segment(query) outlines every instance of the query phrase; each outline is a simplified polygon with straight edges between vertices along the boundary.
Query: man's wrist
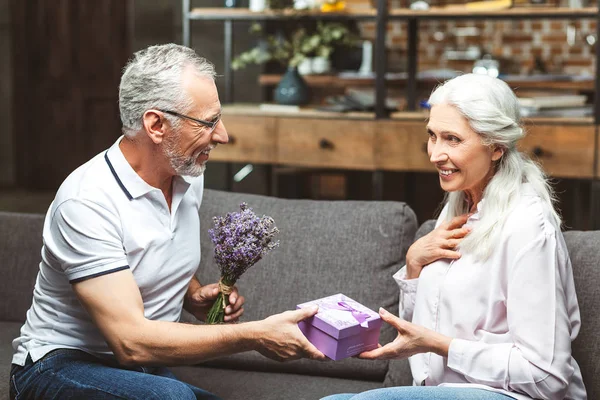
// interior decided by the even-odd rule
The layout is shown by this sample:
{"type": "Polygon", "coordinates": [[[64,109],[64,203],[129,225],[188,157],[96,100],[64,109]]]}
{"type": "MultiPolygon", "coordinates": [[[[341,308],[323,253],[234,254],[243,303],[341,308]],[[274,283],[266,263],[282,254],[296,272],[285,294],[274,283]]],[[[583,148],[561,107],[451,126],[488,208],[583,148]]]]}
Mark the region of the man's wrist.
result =
{"type": "Polygon", "coordinates": [[[257,351],[261,348],[261,340],[264,336],[264,331],[262,326],[261,321],[253,321],[240,324],[236,324],[234,325],[241,329],[240,336],[241,344],[245,349],[257,351]]]}
{"type": "Polygon", "coordinates": [[[189,307],[190,303],[192,300],[192,296],[195,292],[201,288],[201,285],[198,280],[194,277],[190,280],[190,283],[184,296],[184,300],[183,305],[184,309],[189,312],[190,311],[189,307]]]}
{"type": "Polygon", "coordinates": [[[200,283],[194,276],[190,281],[190,283],[186,292],[186,297],[190,296],[194,293],[201,288],[202,285],[200,283]]]}

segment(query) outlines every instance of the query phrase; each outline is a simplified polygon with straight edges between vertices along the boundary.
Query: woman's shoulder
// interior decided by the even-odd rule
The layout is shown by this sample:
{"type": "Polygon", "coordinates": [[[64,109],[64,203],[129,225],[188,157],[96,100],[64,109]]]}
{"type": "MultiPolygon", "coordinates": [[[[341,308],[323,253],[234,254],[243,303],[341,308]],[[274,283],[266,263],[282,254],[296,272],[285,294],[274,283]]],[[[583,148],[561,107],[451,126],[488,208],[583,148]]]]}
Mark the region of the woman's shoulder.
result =
{"type": "Polygon", "coordinates": [[[532,240],[541,235],[552,235],[560,231],[560,227],[556,225],[554,219],[552,205],[542,199],[542,198],[529,184],[524,184],[520,193],[507,217],[504,228],[506,235],[517,234],[521,240],[532,240]]]}

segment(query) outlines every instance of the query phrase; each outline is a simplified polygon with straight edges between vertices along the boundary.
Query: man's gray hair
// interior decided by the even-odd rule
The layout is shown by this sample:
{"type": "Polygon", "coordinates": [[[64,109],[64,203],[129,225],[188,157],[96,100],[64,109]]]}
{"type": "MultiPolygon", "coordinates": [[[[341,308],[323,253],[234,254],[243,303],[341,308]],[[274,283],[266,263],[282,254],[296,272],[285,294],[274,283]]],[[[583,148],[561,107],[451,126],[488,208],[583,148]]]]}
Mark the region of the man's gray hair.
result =
{"type": "MultiPolygon", "coordinates": [[[[500,232],[510,212],[518,198],[523,182],[530,183],[543,202],[547,203],[552,211],[555,224],[560,228],[561,220],[554,207],[556,199],[552,189],[542,169],[525,154],[516,149],[516,143],[526,135],[520,121],[520,107],[516,95],[504,81],[484,75],[466,74],[452,79],[437,87],[431,95],[429,101],[429,105],[444,104],[454,106],[467,120],[470,126],[480,137],[484,145],[501,147],[504,151],[502,157],[497,161],[495,174],[485,188],[483,195],[485,205],[478,225],[460,244],[461,250],[473,253],[476,259],[485,260],[491,253],[496,237],[500,232]]],[[[469,212],[463,191],[447,193],[446,200],[448,207],[447,220],[469,212]]]]}
{"type": "MultiPolygon", "coordinates": [[[[191,67],[193,72],[199,76],[215,79],[216,75],[214,65],[207,60],[199,56],[190,48],[174,44],[161,45],[151,46],[135,53],[124,69],[119,88],[119,106],[124,135],[132,137],[142,130],[142,119],[144,112],[150,109],[166,109],[185,114],[192,106],[190,97],[182,87],[184,69],[191,67]]],[[[177,130],[181,121],[169,115],[164,115],[177,130]]]]}

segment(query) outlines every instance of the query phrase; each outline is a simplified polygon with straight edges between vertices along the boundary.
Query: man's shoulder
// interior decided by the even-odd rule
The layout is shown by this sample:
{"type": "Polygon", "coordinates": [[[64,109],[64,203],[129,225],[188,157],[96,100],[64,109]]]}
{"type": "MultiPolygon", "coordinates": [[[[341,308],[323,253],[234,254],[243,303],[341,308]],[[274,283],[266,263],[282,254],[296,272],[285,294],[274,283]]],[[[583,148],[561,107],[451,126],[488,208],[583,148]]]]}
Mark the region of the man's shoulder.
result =
{"type": "Polygon", "coordinates": [[[105,201],[108,194],[114,191],[115,181],[104,158],[105,150],[73,171],[62,183],[57,192],[54,202],[55,207],[70,200],[90,201],[96,203],[101,203],[105,201]]]}

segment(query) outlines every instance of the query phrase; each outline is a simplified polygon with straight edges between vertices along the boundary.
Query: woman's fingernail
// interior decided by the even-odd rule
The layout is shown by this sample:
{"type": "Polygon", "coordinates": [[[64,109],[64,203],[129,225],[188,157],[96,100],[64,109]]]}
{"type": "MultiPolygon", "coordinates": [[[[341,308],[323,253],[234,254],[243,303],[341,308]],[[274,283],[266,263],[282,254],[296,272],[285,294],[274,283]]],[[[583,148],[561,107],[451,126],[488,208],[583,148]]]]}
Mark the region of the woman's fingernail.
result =
{"type": "Polygon", "coordinates": [[[382,315],[384,315],[388,313],[383,307],[380,307],[379,309],[379,313],[382,315]]]}

